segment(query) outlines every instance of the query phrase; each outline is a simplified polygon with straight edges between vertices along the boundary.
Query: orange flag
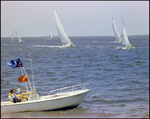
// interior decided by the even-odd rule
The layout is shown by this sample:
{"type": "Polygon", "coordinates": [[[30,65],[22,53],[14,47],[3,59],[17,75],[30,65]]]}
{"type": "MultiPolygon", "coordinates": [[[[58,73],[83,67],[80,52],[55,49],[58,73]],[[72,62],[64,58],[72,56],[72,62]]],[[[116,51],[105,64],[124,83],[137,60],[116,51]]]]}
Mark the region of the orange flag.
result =
{"type": "Polygon", "coordinates": [[[24,82],[28,81],[27,75],[28,74],[24,75],[18,78],[19,84],[20,82],[24,82]]]}

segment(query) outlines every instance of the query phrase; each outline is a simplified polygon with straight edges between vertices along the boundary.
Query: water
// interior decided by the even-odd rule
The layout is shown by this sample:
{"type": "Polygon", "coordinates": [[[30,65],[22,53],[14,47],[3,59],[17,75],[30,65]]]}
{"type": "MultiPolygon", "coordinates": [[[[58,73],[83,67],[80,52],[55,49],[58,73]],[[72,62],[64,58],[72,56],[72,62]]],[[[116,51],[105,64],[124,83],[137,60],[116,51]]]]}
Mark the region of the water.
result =
{"type": "Polygon", "coordinates": [[[134,45],[134,49],[122,49],[123,46],[119,43],[114,43],[115,39],[114,37],[109,36],[100,37],[71,37],[72,42],[76,45],[76,47],[68,48],[62,48],[61,43],[58,37],[54,37],[54,40],[48,40],[48,37],[26,37],[22,38],[23,42],[17,42],[17,40],[12,40],[9,38],[2,38],[1,41],[1,101],[9,101],[7,96],[11,88],[17,89],[19,87],[25,90],[25,83],[19,83],[17,78],[21,76],[21,72],[19,68],[13,69],[7,66],[7,61],[15,59],[19,57],[22,61],[31,82],[32,77],[30,61],[27,59],[30,59],[30,52],[32,53],[34,82],[36,89],[40,96],[47,95],[51,90],[68,86],[84,83],[89,83],[88,87],[91,91],[84,100],[79,107],[73,109],[62,111],[50,111],[44,112],[40,111],[36,112],[25,112],[5,114],[1,115],[3,117],[48,117],[90,117],[94,118],[113,117],[149,117],[149,36],[130,36],[129,38],[130,42],[134,45]]]}

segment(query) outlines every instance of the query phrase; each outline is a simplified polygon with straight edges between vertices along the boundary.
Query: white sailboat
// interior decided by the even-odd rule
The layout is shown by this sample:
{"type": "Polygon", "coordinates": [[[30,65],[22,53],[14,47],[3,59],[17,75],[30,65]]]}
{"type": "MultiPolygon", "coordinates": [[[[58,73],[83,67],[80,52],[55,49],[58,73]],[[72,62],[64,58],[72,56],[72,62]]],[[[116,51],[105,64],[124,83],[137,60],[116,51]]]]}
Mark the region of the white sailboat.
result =
{"type": "Polygon", "coordinates": [[[75,46],[69,39],[62,25],[56,12],[55,8],[54,7],[55,20],[57,29],[59,36],[60,40],[61,40],[63,47],[71,47],[75,46]]]}
{"type": "Polygon", "coordinates": [[[17,30],[15,28],[17,39],[18,37],[18,42],[22,42],[22,40],[17,33],[17,30]]]}
{"type": "MultiPolygon", "coordinates": [[[[84,84],[76,85],[62,88],[54,90],[52,90],[47,94],[49,95],[43,96],[39,96],[36,91],[35,89],[34,82],[32,87],[29,80],[28,81],[30,88],[34,90],[33,93],[28,96],[28,100],[24,99],[20,102],[15,103],[11,102],[11,100],[12,100],[10,96],[8,96],[10,100],[10,101],[7,101],[1,102],[1,114],[16,112],[31,111],[46,111],[50,110],[67,109],[74,108],[80,105],[84,100],[88,93],[89,93],[90,89],[87,89],[86,85],[89,83],[84,84]]],[[[24,68],[22,67],[21,71],[23,75],[27,73],[26,72],[24,68]]],[[[28,93],[28,89],[27,85],[26,85],[27,91],[28,93]]],[[[8,62],[8,65],[11,65],[10,62],[8,62]]],[[[11,67],[13,66],[9,66],[11,67]]],[[[26,82],[24,83],[26,84],[26,82]]]]}
{"type": "Polygon", "coordinates": [[[49,31],[50,40],[54,39],[53,38],[51,31],[49,31]]]}
{"type": "Polygon", "coordinates": [[[117,43],[121,43],[122,41],[122,40],[119,33],[115,24],[115,22],[112,16],[112,25],[115,36],[116,40],[115,42],[117,43]]]}
{"type": "Polygon", "coordinates": [[[10,36],[12,40],[14,40],[13,29],[12,27],[10,31],[10,36]]]}
{"type": "Polygon", "coordinates": [[[130,48],[134,45],[130,44],[126,31],[125,26],[122,18],[123,28],[121,34],[122,42],[123,40],[123,45],[127,46],[126,47],[126,48],[130,48]]]}

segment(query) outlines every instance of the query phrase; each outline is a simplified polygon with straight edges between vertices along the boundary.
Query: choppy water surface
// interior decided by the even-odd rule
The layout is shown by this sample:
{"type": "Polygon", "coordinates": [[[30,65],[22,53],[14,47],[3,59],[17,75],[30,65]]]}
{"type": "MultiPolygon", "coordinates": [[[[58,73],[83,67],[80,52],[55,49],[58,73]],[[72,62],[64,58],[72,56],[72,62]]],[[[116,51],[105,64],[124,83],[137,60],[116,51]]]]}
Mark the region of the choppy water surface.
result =
{"type": "Polygon", "coordinates": [[[89,83],[88,87],[91,91],[79,107],[69,110],[62,111],[30,112],[25,112],[5,114],[1,115],[3,117],[71,117],[95,117],[99,118],[104,117],[149,117],[149,36],[130,36],[129,38],[130,42],[134,45],[134,49],[122,49],[122,45],[119,43],[114,43],[115,38],[110,36],[106,36],[102,37],[71,37],[72,42],[76,45],[76,47],[70,48],[62,48],[61,43],[58,37],[54,37],[54,40],[48,40],[48,37],[36,37],[38,38],[26,37],[22,38],[23,42],[17,42],[17,40],[12,40],[9,38],[2,38],[1,41],[1,101],[8,101],[8,94],[10,89],[20,87],[25,90],[25,83],[19,83],[17,78],[21,76],[21,72],[19,68],[13,69],[7,66],[7,61],[15,59],[19,57],[22,61],[31,82],[32,77],[30,61],[28,60],[30,57],[30,50],[32,54],[34,82],[36,89],[40,96],[47,95],[50,90],[83,83],[89,83]]]}

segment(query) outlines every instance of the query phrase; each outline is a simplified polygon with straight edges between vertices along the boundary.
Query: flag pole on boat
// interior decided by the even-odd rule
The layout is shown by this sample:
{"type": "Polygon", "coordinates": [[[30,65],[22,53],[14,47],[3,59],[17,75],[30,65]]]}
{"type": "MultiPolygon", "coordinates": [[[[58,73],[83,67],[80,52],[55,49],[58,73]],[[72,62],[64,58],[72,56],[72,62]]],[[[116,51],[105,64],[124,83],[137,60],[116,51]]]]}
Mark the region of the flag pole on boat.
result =
{"type": "MultiPolygon", "coordinates": [[[[23,66],[22,67],[22,68],[24,72],[27,76],[29,85],[31,89],[32,91],[32,89],[29,78],[23,66]]],[[[21,71],[22,71],[22,70],[21,69],[21,71]]],[[[23,75],[23,72],[22,73],[23,75]]],[[[26,86],[27,88],[27,85],[26,86]]],[[[28,89],[27,90],[28,92],[28,89]]]]}
{"type": "Polygon", "coordinates": [[[29,85],[31,89],[32,89],[29,78],[24,68],[25,67],[21,67],[23,68],[23,70],[27,76],[29,85]]]}

